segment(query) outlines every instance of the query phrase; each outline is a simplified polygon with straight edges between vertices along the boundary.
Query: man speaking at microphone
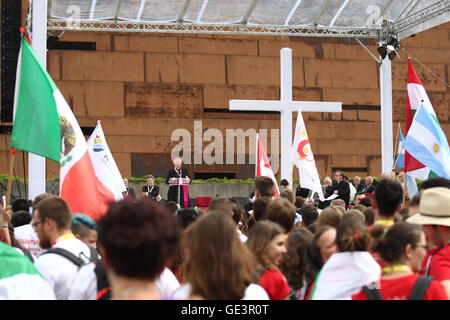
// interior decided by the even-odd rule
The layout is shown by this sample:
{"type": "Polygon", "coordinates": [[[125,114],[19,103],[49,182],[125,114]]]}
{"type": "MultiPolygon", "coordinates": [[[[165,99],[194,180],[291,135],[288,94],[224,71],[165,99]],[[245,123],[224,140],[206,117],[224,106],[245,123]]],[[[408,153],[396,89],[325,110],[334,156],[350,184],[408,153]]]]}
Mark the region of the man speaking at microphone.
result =
{"type": "Polygon", "coordinates": [[[187,179],[184,181],[191,184],[191,180],[187,168],[182,167],[182,162],[181,158],[177,157],[172,160],[175,168],[170,169],[167,174],[166,182],[169,186],[168,193],[168,201],[173,201],[179,204],[183,208],[189,207],[189,201],[188,186],[185,184],[179,186],[180,178],[187,179]],[[180,197],[178,197],[178,190],[180,190],[180,197]]]}

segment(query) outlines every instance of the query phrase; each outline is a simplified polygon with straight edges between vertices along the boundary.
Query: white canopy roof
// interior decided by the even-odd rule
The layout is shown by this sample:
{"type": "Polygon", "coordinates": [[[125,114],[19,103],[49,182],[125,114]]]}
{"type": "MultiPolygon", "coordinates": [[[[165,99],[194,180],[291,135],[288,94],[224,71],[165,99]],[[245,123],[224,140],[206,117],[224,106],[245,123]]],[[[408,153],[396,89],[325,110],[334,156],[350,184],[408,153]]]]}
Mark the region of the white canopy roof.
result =
{"type": "Polygon", "coordinates": [[[152,32],[253,34],[328,37],[349,37],[378,38],[383,19],[391,20],[392,29],[402,38],[433,27],[450,20],[450,0],[49,0],[48,23],[48,30],[64,30],[76,28],[80,30],[93,31],[152,32]]]}

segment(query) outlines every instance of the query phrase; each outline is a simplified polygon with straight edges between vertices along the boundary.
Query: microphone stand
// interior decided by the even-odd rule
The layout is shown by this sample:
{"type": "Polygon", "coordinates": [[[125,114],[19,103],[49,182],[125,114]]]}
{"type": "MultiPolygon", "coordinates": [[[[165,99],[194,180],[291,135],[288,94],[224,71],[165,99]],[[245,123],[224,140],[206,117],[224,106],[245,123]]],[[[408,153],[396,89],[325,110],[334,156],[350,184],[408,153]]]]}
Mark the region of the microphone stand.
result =
{"type": "Polygon", "coordinates": [[[53,178],[51,186],[52,184],[52,194],[55,195],[55,191],[54,187],[55,181],[55,170],[53,170],[53,178]]]}
{"type": "MultiPolygon", "coordinates": [[[[178,203],[182,208],[181,203],[181,193],[180,182],[181,180],[178,180],[178,203]]],[[[180,168],[178,173],[179,179],[181,179],[182,178],[181,167],[180,168]]]]}

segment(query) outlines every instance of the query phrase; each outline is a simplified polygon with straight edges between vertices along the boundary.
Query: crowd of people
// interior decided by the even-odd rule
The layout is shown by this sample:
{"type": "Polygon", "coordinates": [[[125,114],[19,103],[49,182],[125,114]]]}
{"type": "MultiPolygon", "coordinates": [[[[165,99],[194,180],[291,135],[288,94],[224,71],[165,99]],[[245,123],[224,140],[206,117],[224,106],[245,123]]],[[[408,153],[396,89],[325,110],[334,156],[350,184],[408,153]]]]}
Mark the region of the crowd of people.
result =
{"type": "Polygon", "coordinates": [[[184,208],[171,201],[160,201],[153,192],[154,177],[150,177],[140,200],[130,196],[135,192],[127,186],[130,197],[110,205],[105,215],[97,222],[82,213],[73,212],[62,198],[48,194],[38,195],[31,204],[23,199],[17,199],[0,216],[2,228],[0,235],[0,299],[108,300],[113,299],[140,300],[204,299],[257,300],[381,300],[448,300],[450,295],[450,179],[433,178],[423,182],[419,194],[410,200],[404,188],[404,175],[383,175],[379,181],[371,177],[350,179],[339,169],[334,175],[323,179],[324,196],[336,195],[333,200],[321,202],[313,191],[299,187],[294,191],[285,180],[281,181],[279,198],[274,196],[276,186],[271,178],[263,176],[255,179],[254,190],[244,207],[233,199],[214,197],[206,210],[194,207],[184,208]]]}

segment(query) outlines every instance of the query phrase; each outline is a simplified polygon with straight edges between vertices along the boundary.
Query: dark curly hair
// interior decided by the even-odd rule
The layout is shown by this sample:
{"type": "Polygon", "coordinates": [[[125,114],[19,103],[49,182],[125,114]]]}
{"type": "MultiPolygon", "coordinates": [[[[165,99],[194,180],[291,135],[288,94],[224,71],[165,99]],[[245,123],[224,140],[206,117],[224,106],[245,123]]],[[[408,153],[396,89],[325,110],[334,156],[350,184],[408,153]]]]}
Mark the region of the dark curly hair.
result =
{"type": "Polygon", "coordinates": [[[174,215],[169,213],[167,209],[151,200],[146,199],[137,201],[126,200],[111,204],[107,212],[98,223],[99,229],[99,240],[114,273],[120,276],[144,280],[154,280],[163,270],[169,259],[175,254],[180,238],[180,228],[174,215]]]}

